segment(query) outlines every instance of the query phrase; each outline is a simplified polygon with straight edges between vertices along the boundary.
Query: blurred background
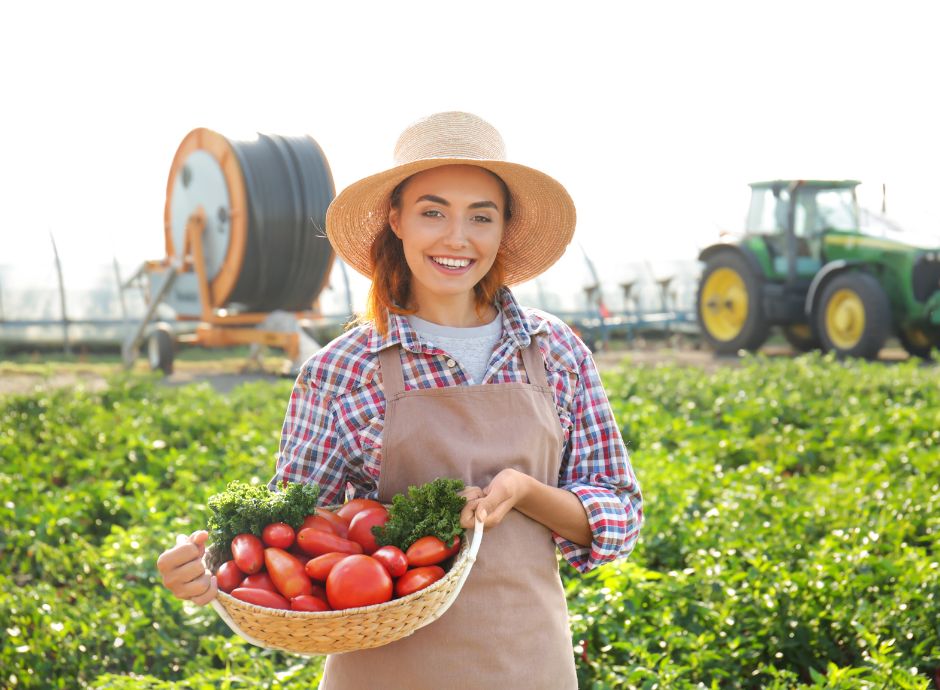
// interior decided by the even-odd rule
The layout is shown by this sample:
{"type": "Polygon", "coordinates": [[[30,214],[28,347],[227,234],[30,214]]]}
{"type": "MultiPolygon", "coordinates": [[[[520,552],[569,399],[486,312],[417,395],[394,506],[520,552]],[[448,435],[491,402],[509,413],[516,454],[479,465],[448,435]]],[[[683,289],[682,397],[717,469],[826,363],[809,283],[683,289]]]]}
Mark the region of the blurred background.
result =
{"type": "MultiPolygon", "coordinates": [[[[673,307],[692,309],[701,248],[743,229],[750,181],[784,178],[857,179],[860,203],[909,233],[940,244],[940,213],[936,204],[939,107],[930,87],[940,51],[920,5],[891,6],[870,2],[715,2],[606,3],[581,6],[557,2],[481,2],[469,6],[445,3],[238,3],[16,3],[0,8],[0,58],[3,64],[1,122],[5,134],[0,175],[0,341],[6,345],[62,341],[63,301],[72,343],[120,342],[145,312],[144,292],[126,283],[145,261],[165,259],[164,218],[168,176],[178,145],[193,128],[206,127],[234,140],[251,140],[258,132],[311,137],[324,149],[337,189],[390,165],[393,142],[406,124],[433,111],[470,110],[493,122],[506,139],[510,159],[542,169],[566,184],[579,209],[578,232],[566,256],[543,277],[516,289],[522,302],[560,313],[588,311],[600,296],[609,311],[661,308],[665,278],[673,307]],[[629,305],[622,284],[634,283],[629,305]]],[[[363,304],[368,281],[336,263],[320,296],[319,313],[339,321],[363,304]]]]}

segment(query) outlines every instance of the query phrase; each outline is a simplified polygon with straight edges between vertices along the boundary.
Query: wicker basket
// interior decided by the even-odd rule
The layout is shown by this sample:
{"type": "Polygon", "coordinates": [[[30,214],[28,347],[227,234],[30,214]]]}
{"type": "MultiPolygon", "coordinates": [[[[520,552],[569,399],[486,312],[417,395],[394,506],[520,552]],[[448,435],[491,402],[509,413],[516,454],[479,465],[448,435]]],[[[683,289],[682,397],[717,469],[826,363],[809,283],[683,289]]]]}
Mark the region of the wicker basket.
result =
{"type": "MultiPolygon", "coordinates": [[[[304,655],[319,655],[365,649],[381,646],[407,636],[443,615],[457,597],[476,559],[483,533],[482,523],[477,522],[471,540],[465,540],[450,569],[444,577],[426,588],[401,598],[377,605],[325,612],[305,612],[271,609],[244,602],[220,591],[211,604],[220,616],[235,633],[253,645],[304,655]]],[[[206,555],[206,565],[215,565],[211,549],[206,555]]]]}

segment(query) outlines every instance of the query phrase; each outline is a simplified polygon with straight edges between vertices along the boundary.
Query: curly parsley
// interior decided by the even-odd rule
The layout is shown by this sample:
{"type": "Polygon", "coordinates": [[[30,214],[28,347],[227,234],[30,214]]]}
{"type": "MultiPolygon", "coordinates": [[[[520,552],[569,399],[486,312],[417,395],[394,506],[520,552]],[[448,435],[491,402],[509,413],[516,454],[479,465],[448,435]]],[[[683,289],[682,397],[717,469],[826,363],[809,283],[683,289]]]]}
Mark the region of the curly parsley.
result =
{"type": "Polygon", "coordinates": [[[389,512],[388,522],[383,526],[374,527],[373,532],[379,545],[393,545],[405,550],[421,537],[433,534],[449,545],[456,535],[462,534],[463,529],[460,525],[460,514],[467,500],[457,493],[464,488],[464,483],[459,480],[439,478],[429,483],[418,487],[409,487],[407,494],[399,494],[393,497],[389,512]]]}
{"type": "Polygon", "coordinates": [[[315,508],[319,494],[319,486],[312,484],[289,483],[281,489],[272,492],[266,485],[255,485],[239,481],[232,481],[224,491],[209,498],[208,505],[211,512],[208,522],[211,543],[227,550],[233,538],[240,533],[250,533],[260,537],[265,526],[271,523],[284,522],[296,530],[300,527],[307,516],[315,513],[315,508]]]}

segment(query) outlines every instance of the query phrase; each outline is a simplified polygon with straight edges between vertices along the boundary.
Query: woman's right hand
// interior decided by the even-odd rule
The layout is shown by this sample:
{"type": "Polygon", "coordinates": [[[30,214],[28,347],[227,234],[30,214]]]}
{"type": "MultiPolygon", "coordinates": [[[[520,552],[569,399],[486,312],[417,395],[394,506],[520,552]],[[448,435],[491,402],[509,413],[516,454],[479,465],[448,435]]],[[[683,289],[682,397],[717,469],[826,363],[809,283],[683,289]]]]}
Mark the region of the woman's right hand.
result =
{"type": "Polygon", "coordinates": [[[177,535],[177,544],[160,555],[157,561],[157,567],[162,577],[163,583],[177,598],[189,600],[200,606],[208,604],[218,594],[216,577],[207,570],[202,561],[209,532],[200,529],[188,537],[184,535],[177,535]]]}

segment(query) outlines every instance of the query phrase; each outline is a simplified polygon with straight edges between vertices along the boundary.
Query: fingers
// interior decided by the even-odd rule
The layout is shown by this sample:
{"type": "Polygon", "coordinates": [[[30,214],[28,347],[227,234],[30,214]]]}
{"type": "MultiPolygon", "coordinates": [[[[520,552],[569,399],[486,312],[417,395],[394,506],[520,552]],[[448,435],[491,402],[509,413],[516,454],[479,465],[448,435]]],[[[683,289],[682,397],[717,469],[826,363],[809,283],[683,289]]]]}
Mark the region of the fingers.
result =
{"type": "Polygon", "coordinates": [[[467,486],[457,494],[465,498],[469,501],[476,499],[481,498],[484,494],[483,490],[479,487],[475,486],[467,486]]]}
{"type": "Polygon", "coordinates": [[[472,529],[474,525],[476,518],[475,516],[477,507],[480,502],[481,498],[477,498],[473,500],[469,500],[462,510],[460,517],[460,523],[463,528],[468,529],[472,529]]]}
{"type": "Polygon", "coordinates": [[[177,535],[177,545],[161,554],[157,561],[157,567],[162,577],[164,586],[177,598],[190,599],[201,606],[215,598],[217,590],[215,579],[206,569],[202,561],[208,536],[207,532],[200,530],[189,536],[177,535]]]}
{"type": "Polygon", "coordinates": [[[215,598],[218,591],[217,584],[217,580],[215,576],[211,576],[209,588],[205,593],[192,597],[191,601],[199,606],[203,606],[209,603],[215,598]]]}
{"type": "Polygon", "coordinates": [[[195,560],[200,560],[204,553],[204,545],[198,546],[192,542],[189,538],[180,534],[177,538],[177,545],[161,554],[157,561],[157,567],[161,574],[166,575],[182,565],[195,560]]]}

